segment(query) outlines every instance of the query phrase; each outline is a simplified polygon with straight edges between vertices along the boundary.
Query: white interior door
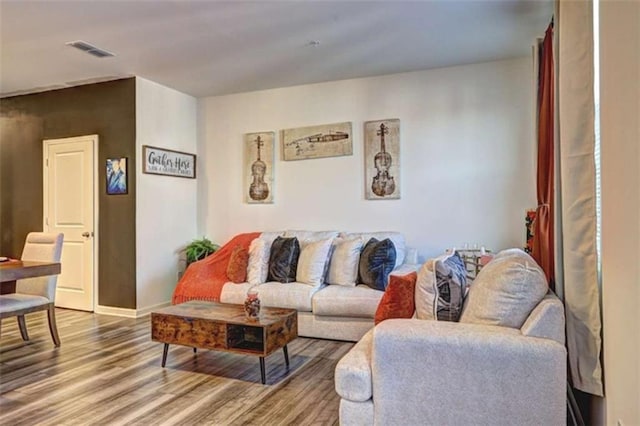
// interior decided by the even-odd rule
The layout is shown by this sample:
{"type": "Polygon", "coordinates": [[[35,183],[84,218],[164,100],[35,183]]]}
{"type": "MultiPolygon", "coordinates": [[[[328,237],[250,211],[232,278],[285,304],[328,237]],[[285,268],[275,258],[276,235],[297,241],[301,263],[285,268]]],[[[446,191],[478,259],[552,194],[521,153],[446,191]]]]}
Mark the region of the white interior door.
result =
{"type": "Polygon", "coordinates": [[[95,157],[97,144],[97,135],[44,141],[44,232],[64,233],[64,240],[62,254],[62,272],[58,278],[55,305],[61,307],[90,311],[94,310],[95,264],[97,245],[94,236],[96,211],[95,202],[97,198],[96,185],[97,174],[95,157]]]}

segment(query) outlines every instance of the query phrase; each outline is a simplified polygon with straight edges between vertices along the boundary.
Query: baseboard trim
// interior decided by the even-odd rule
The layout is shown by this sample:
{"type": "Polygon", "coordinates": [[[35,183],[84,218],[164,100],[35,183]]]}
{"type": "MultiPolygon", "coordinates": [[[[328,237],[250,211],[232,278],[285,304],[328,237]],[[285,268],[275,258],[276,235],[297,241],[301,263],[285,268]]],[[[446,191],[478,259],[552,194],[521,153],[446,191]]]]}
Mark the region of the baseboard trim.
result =
{"type": "Polygon", "coordinates": [[[169,301],[139,309],[135,309],[115,307],[101,305],[97,305],[94,311],[96,314],[116,316],[130,318],[140,318],[149,315],[153,311],[170,305],[172,303],[169,301]]]}

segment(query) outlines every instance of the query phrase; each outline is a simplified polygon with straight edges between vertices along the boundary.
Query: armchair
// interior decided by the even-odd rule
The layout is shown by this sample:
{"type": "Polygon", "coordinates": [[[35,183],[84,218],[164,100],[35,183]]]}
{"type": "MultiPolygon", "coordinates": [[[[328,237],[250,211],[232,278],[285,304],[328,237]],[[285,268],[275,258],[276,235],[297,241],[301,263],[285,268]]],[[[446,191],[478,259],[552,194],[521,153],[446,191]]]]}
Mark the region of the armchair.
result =
{"type": "Polygon", "coordinates": [[[338,363],[335,373],[336,390],[340,397],[340,424],[345,425],[393,425],[397,424],[470,425],[538,425],[566,424],[565,390],[566,382],[566,352],[564,344],[564,309],[559,299],[550,292],[534,309],[520,329],[499,326],[411,319],[400,319],[383,321],[367,334],[338,363]]]}

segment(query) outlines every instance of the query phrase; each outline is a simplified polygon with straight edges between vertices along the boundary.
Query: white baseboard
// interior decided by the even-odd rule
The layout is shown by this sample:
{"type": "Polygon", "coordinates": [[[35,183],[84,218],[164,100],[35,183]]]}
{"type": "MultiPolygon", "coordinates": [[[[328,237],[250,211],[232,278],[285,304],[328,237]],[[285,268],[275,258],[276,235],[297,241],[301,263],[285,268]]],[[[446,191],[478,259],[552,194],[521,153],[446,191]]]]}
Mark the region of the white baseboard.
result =
{"type": "Polygon", "coordinates": [[[139,318],[148,315],[153,311],[170,305],[172,303],[169,301],[139,309],[135,309],[114,307],[109,306],[97,305],[94,311],[96,314],[116,316],[130,318],[139,318]]]}

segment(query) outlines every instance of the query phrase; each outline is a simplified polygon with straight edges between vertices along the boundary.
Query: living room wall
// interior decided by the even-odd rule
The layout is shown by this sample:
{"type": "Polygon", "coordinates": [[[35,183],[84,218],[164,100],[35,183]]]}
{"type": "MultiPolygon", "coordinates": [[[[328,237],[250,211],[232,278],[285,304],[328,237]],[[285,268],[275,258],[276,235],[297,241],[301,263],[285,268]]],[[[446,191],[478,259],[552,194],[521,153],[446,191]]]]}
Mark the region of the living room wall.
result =
{"type": "Polygon", "coordinates": [[[142,173],[142,146],[147,145],[192,153],[197,151],[197,101],[193,97],[136,76],[136,149],[139,154],[136,167],[137,195],[136,201],[137,305],[138,314],[169,302],[176,284],[179,265],[180,249],[196,236],[197,204],[197,180],[191,179],[142,173]]]}
{"type": "Polygon", "coordinates": [[[440,253],[446,248],[466,244],[483,244],[495,250],[525,244],[524,210],[535,206],[535,144],[533,122],[532,60],[528,58],[507,60],[383,76],[340,81],[205,98],[199,101],[199,132],[198,231],[221,244],[237,233],[258,230],[304,229],[371,230],[396,230],[404,233],[410,246],[416,247],[423,259],[440,253]],[[401,123],[401,200],[369,200],[364,199],[363,123],[367,120],[398,118],[401,123]],[[353,155],[300,161],[281,161],[280,129],[349,121],[353,123],[353,155]],[[276,130],[274,204],[250,205],[243,202],[243,133],[276,130]]]}
{"type": "Polygon", "coordinates": [[[43,231],[43,140],[95,134],[99,135],[98,150],[99,208],[98,305],[135,309],[136,305],[135,201],[136,193],[136,179],[129,179],[128,195],[106,196],[103,183],[106,179],[105,162],[108,157],[129,157],[129,173],[134,173],[136,157],[135,79],[132,78],[8,98],[0,99],[0,253],[5,256],[20,257],[26,236],[30,231],[43,231]]]}

